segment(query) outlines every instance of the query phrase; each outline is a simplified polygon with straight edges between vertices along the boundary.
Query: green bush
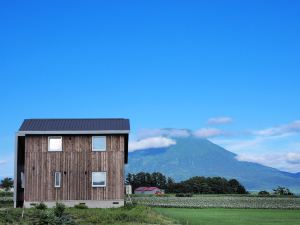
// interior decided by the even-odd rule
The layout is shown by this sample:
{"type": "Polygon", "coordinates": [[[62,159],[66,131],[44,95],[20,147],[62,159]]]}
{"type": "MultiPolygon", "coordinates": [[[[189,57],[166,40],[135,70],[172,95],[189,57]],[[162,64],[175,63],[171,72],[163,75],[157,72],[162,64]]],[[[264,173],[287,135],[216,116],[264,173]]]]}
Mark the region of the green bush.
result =
{"type": "Polygon", "coordinates": [[[79,209],[87,209],[88,207],[84,204],[80,204],[80,203],[76,205],[75,204],[74,208],[79,209]]]}
{"type": "Polygon", "coordinates": [[[66,208],[64,204],[60,203],[56,203],[56,205],[54,208],[50,210],[46,210],[45,205],[46,204],[40,203],[41,204],[37,205],[30,216],[30,224],[35,225],[75,225],[75,223],[71,216],[65,212],[66,208]]]}
{"type": "Polygon", "coordinates": [[[193,194],[191,193],[178,193],[174,196],[179,197],[193,197],[193,194]]]}
{"type": "Polygon", "coordinates": [[[5,191],[0,191],[0,197],[13,197],[13,192],[5,191]]]}
{"type": "Polygon", "coordinates": [[[266,197],[270,196],[270,193],[267,191],[263,190],[263,191],[258,192],[258,196],[266,197]]]}
{"type": "Polygon", "coordinates": [[[55,216],[58,217],[62,217],[60,216],[64,215],[66,207],[63,203],[58,203],[57,201],[56,205],[53,210],[55,216]]]}
{"type": "Polygon", "coordinates": [[[36,209],[41,210],[46,210],[47,209],[47,205],[42,202],[38,204],[35,206],[36,209]]]}

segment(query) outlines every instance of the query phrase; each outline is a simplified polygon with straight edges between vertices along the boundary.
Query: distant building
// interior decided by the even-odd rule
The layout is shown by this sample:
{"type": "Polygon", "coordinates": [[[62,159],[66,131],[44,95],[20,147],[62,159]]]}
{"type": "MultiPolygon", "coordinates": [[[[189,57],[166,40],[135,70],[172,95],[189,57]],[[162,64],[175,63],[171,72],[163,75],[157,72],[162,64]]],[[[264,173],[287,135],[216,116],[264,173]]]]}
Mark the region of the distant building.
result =
{"type": "Polygon", "coordinates": [[[131,195],[132,193],[132,186],[130,185],[125,185],[125,191],[127,195],[131,195]]]}
{"type": "Polygon", "coordinates": [[[136,194],[164,194],[164,190],[161,189],[156,187],[138,187],[140,188],[136,188],[134,192],[136,194]]]}

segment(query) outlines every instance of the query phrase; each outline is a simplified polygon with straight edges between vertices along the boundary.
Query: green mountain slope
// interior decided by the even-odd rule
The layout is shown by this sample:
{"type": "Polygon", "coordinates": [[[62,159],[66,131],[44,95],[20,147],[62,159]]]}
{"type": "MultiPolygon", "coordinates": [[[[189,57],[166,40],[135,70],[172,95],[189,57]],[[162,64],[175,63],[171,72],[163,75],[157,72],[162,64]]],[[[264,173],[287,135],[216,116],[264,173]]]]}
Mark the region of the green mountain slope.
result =
{"type": "Polygon", "coordinates": [[[129,162],[126,168],[126,172],[136,173],[141,171],[150,172],[159,171],[173,178],[177,181],[183,180],[195,176],[219,176],[229,178],[236,178],[247,187],[248,190],[254,190],[271,189],[276,187],[279,185],[288,187],[295,191],[300,190],[300,178],[273,168],[264,166],[256,163],[238,161],[235,154],[205,139],[189,137],[187,138],[180,138],[176,139],[176,144],[167,148],[161,149],[148,149],[129,153],[129,162]]]}

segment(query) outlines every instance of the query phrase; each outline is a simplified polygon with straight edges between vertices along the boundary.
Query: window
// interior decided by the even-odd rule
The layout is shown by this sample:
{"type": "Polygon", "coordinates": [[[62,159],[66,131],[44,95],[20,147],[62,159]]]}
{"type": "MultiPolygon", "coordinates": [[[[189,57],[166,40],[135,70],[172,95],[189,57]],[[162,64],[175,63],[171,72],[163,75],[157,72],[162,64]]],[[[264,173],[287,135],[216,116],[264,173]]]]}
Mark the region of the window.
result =
{"type": "Polygon", "coordinates": [[[21,173],[21,188],[24,188],[25,184],[25,176],[23,170],[21,173]]]}
{"type": "Polygon", "coordinates": [[[60,136],[55,136],[51,137],[48,137],[48,151],[62,151],[62,137],[60,136]]]}
{"type": "Polygon", "coordinates": [[[104,136],[93,136],[92,139],[92,151],[106,151],[106,137],[104,136]]]}
{"type": "Polygon", "coordinates": [[[55,179],[55,185],[54,185],[56,188],[61,187],[61,172],[55,172],[54,181],[55,179]]]}
{"type": "Polygon", "coordinates": [[[106,172],[92,172],[92,187],[105,187],[106,185],[106,172]]]}

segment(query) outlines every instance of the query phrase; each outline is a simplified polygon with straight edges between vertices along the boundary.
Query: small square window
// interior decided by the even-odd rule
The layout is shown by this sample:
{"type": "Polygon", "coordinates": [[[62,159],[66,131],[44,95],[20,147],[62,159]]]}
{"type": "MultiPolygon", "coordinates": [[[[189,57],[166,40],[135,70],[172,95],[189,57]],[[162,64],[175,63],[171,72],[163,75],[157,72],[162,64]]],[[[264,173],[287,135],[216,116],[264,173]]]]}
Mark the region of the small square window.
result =
{"type": "Polygon", "coordinates": [[[106,137],[104,136],[93,136],[92,139],[92,151],[106,151],[106,137]]]}
{"type": "Polygon", "coordinates": [[[55,185],[54,185],[56,188],[61,187],[61,172],[55,172],[54,181],[55,181],[55,185]]]}
{"type": "Polygon", "coordinates": [[[106,172],[92,172],[92,187],[105,187],[106,185],[106,172]]]}
{"type": "Polygon", "coordinates": [[[62,151],[62,137],[60,136],[57,136],[53,137],[48,137],[48,151],[62,151]]]}

